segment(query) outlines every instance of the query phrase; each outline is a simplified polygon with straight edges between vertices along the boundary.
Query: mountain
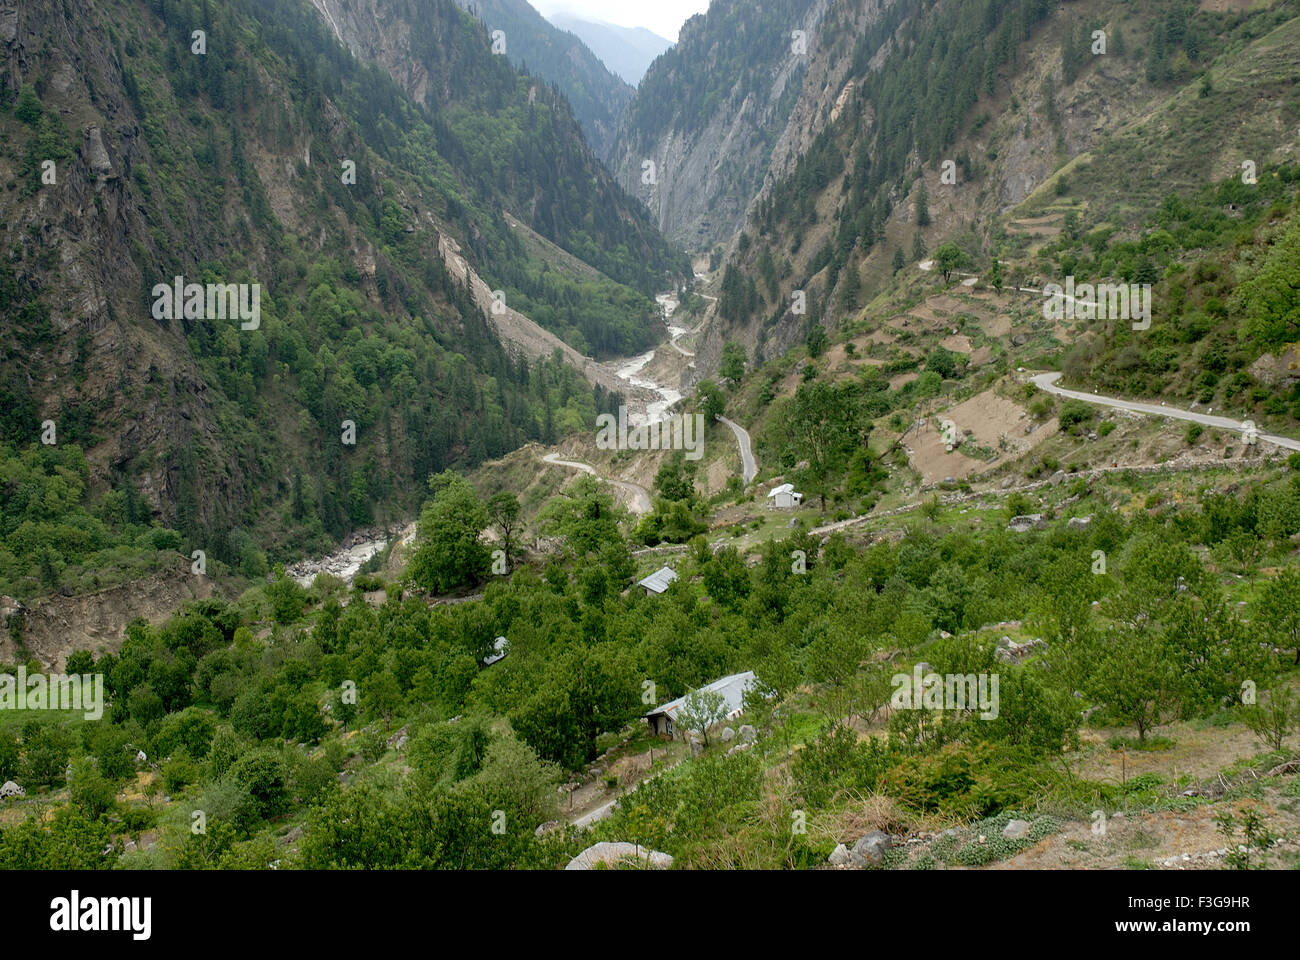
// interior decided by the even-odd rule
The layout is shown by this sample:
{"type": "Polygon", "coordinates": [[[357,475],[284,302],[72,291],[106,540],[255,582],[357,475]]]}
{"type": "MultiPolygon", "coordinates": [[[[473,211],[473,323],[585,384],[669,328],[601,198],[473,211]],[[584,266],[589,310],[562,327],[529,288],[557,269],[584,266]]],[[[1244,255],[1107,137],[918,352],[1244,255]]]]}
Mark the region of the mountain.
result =
{"type": "Polygon", "coordinates": [[[817,33],[831,5],[829,0],[715,0],[706,14],[694,16],[683,25],[677,45],[653,63],[626,112],[609,162],[623,187],[643,199],[666,236],[690,249],[703,249],[731,237],[743,224],[753,198],[767,181],[781,174],[783,162],[806,142],[803,129],[822,120],[821,112],[807,118],[795,108],[807,83],[819,94],[846,72],[851,29],[870,21],[872,14],[861,11],[840,30],[817,33]],[[804,44],[791,37],[796,29],[803,32],[804,44]]]}
{"type": "Polygon", "coordinates": [[[635,353],[654,340],[658,312],[649,297],[687,266],[593,156],[561,95],[491,53],[486,29],[447,0],[310,5],[302,0],[236,0],[219,6],[186,0],[137,1],[80,9],[24,7],[0,21],[5,247],[0,286],[6,333],[0,351],[0,442],[8,458],[45,438],[51,446],[24,469],[49,478],[69,470],[69,496],[40,511],[4,488],[5,539],[25,523],[54,523],[86,513],[97,532],[43,544],[51,555],[0,554],[0,577],[19,594],[53,586],[99,550],[140,537],[140,524],[176,528],[182,548],[257,574],[268,562],[410,510],[430,473],[492,457],[590,419],[603,398],[568,365],[526,360],[503,346],[482,304],[443,263],[451,245],[509,304],[588,353],[635,353]],[[584,273],[554,267],[510,225],[512,218],[584,265],[584,273]],[[403,17],[406,27],[380,37],[366,29],[403,17]],[[363,56],[360,60],[338,42],[345,35],[363,56]]]}
{"type": "Polygon", "coordinates": [[[490,31],[503,30],[507,55],[514,64],[526,67],[533,74],[555,85],[564,95],[595,153],[603,159],[607,156],[623,111],[634,94],[634,88],[612,72],[573,32],[555,27],[524,0],[455,0],[459,5],[480,19],[490,31]]]}
{"type": "MultiPolygon", "coordinates": [[[[1284,183],[1294,145],[1271,131],[1293,127],[1295,60],[1300,25],[1287,7],[1212,12],[1179,0],[1134,6],[1093,0],[964,4],[903,0],[888,5],[842,0],[831,5],[812,43],[811,73],[829,50],[838,63],[824,70],[834,82],[805,82],[790,115],[823,118],[805,129],[792,163],[757,190],[742,230],[727,239],[716,320],[697,345],[701,369],[717,366],[723,342],[735,338],[757,359],[775,357],[802,343],[813,325],[844,333],[874,321],[896,290],[918,295],[910,273],[947,243],[956,245],[968,272],[988,270],[996,257],[1009,285],[1038,287],[1076,273],[1097,280],[1161,276],[1204,248],[1215,249],[1230,236],[1223,220],[1266,213],[1274,174],[1284,183]],[[1240,185],[1245,160],[1264,173],[1248,204],[1240,185]],[[847,54],[834,48],[850,18],[862,15],[847,54]],[[1211,233],[1190,231],[1183,216],[1217,223],[1211,233]],[[794,290],[806,295],[807,312],[791,310],[794,290]]],[[[1130,345],[1128,335],[1098,331],[1113,346],[1076,354],[1075,364],[1115,373],[1159,346],[1150,364],[1172,362],[1160,351],[1185,335],[1170,330],[1130,345]],[[1108,363],[1129,346],[1121,368],[1108,363]]],[[[687,110],[691,88],[683,76],[653,103],[670,104],[660,125],[677,129],[708,112],[687,110]]],[[[1262,344],[1241,345],[1229,317],[1221,315],[1213,326],[1234,344],[1232,371],[1259,358],[1262,344]]],[[[646,125],[648,77],[627,115],[624,137],[646,125]]],[[[1222,403],[1224,385],[1204,394],[1222,403]]],[[[1169,379],[1152,375],[1146,390],[1169,379]]]]}
{"type": "Polygon", "coordinates": [[[555,26],[580,38],[600,59],[612,71],[634,87],[640,83],[646,71],[654,60],[673,46],[671,42],[642,27],[628,28],[600,21],[586,20],[567,13],[556,13],[550,19],[555,26]]]}

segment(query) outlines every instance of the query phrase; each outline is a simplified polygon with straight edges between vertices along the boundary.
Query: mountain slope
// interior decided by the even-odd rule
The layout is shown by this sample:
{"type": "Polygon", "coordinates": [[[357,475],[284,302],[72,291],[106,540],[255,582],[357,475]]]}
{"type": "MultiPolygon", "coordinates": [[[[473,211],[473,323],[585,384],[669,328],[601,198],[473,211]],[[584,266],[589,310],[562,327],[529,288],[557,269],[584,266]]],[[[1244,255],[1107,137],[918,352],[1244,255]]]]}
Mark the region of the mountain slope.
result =
{"type": "Polygon", "coordinates": [[[816,32],[830,5],[829,0],[783,0],[760,3],[755,0],[717,0],[705,15],[694,16],[684,25],[677,45],[653,63],[626,112],[610,162],[621,184],[643,200],[668,238],[695,250],[728,238],[741,227],[750,203],[762,186],[786,131],[800,126],[794,108],[814,62],[824,65],[831,60],[816,44],[816,32]],[[806,52],[798,52],[791,33],[798,28],[807,36],[806,52]]]}
{"type": "MultiPolygon", "coordinates": [[[[1205,12],[1181,0],[1135,5],[1085,0],[1060,7],[1040,2],[958,4],[929,0],[898,0],[860,37],[844,86],[817,93],[805,84],[807,108],[836,117],[808,145],[790,174],[764,191],[732,250],[718,311],[720,321],[699,348],[703,365],[715,364],[723,339],[736,338],[761,357],[772,357],[803,340],[814,323],[835,331],[863,317],[862,308],[896,287],[899,270],[954,241],[973,271],[987,269],[995,255],[1005,268],[1007,285],[1037,285],[1069,275],[1080,259],[1040,258],[1044,237],[1056,236],[1069,213],[1071,230],[1099,241],[1140,239],[1147,219],[1171,192],[1187,198],[1251,160],[1260,170],[1294,155],[1294,142],[1277,131],[1294,128],[1295,15],[1286,5],[1229,13],[1205,12]],[[790,310],[795,289],[808,295],[807,313],[790,310]],[[1106,32],[1108,50],[1094,53],[1096,31],[1106,32]]],[[[834,10],[864,5],[852,0],[834,10]]]]}
{"type": "MultiPolygon", "coordinates": [[[[546,360],[528,365],[505,351],[472,294],[442,266],[441,241],[452,240],[517,306],[548,306],[558,328],[614,338],[590,349],[636,348],[651,335],[652,293],[673,256],[643,215],[604,176],[560,98],[491,55],[479,25],[447,2],[420,4],[426,57],[410,71],[438,95],[419,107],[383,72],[360,63],[339,46],[329,25],[305,0],[235,0],[222,6],[167,0],[69,10],[27,7],[0,21],[5,251],[0,288],[6,335],[0,348],[0,442],[15,448],[39,442],[51,420],[56,444],[87,451],[86,505],[124,536],[141,513],[181,531],[183,553],[199,549],[254,576],[271,561],[414,508],[429,473],[482,460],[591,421],[599,398],[570,368],[546,360]],[[504,209],[616,279],[557,284],[519,242],[504,209]],[[240,284],[261,306],[256,318],[217,314],[200,295],[193,311],[159,308],[177,276],[185,283],[240,284]]],[[[54,547],[68,556],[85,554],[81,537],[54,547]]]]}
{"type": "Polygon", "coordinates": [[[634,88],[614,72],[572,32],[554,26],[524,0],[456,0],[459,6],[476,16],[490,31],[503,30],[507,54],[512,62],[555,85],[564,95],[596,155],[604,159],[611,148],[622,112],[634,94],[634,88]]]}

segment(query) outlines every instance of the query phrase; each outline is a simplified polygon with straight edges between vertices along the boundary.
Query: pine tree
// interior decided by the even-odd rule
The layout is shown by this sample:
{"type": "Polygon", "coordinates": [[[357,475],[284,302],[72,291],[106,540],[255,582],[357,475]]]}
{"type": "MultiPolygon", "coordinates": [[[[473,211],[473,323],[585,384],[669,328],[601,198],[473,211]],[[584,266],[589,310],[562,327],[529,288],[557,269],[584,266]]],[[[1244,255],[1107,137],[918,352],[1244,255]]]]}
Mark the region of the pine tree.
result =
{"type": "Polygon", "coordinates": [[[924,178],[918,182],[915,202],[916,210],[916,219],[918,226],[924,227],[930,225],[931,221],[930,215],[928,209],[928,191],[924,178]]]}

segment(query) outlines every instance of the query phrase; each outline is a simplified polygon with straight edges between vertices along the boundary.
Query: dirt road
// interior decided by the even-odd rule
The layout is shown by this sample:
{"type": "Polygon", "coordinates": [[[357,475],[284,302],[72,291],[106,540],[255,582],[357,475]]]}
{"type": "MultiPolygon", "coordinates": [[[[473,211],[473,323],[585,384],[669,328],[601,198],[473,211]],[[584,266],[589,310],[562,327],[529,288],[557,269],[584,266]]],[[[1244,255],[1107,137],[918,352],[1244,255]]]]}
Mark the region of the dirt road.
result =
{"type": "Polygon", "coordinates": [[[608,483],[620,489],[625,495],[625,502],[632,513],[640,515],[651,512],[652,506],[649,492],[643,487],[637,484],[613,479],[601,476],[593,466],[584,462],[561,459],[558,454],[548,454],[542,458],[545,463],[579,470],[585,472],[603,482],[608,483]]]}

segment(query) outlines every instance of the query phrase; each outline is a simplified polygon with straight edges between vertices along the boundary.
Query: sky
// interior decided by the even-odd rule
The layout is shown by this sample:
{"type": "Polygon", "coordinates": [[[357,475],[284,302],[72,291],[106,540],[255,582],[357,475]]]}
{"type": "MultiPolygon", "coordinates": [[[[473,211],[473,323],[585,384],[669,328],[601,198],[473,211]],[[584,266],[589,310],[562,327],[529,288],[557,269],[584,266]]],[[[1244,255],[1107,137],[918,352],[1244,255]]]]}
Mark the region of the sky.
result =
{"type": "Polygon", "coordinates": [[[692,15],[705,12],[710,0],[529,0],[533,7],[548,17],[557,12],[566,12],[586,20],[598,20],[624,27],[643,27],[672,42],[676,42],[681,25],[692,15]]]}

